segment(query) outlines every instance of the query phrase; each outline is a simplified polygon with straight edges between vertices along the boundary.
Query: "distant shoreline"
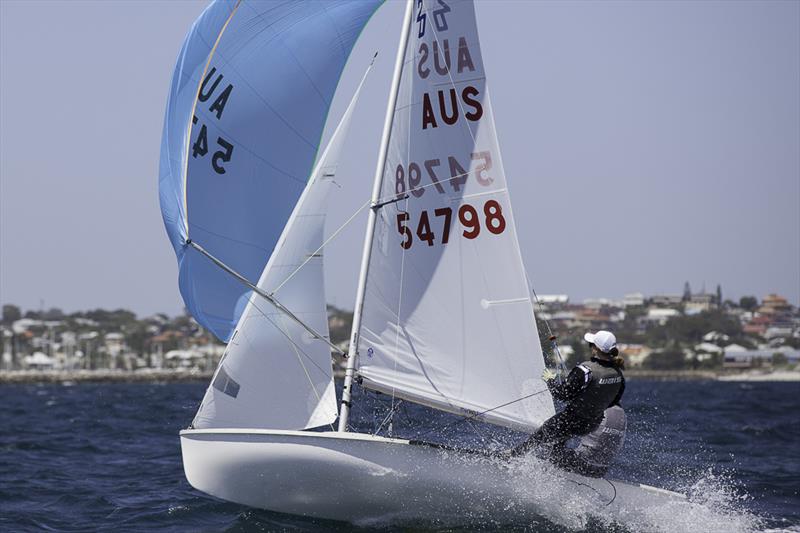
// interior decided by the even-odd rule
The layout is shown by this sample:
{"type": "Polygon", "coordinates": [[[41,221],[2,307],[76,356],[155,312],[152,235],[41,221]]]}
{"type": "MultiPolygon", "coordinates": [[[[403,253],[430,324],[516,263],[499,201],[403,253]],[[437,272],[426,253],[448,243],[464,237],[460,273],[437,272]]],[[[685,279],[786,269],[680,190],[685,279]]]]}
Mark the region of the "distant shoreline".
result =
{"type": "Polygon", "coordinates": [[[160,370],[146,369],[137,371],[107,370],[85,370],[65,371],[61,370],[23,371],[0,371],[0,384],[57,383],[100,383],[123,382],[127,383],[140,382],[152,383],[157,382],[199,382],[211,380],[212,372],[200,371],[165,369],[160,370]]]}
{"type": "Polygon", "coordinates": [[[626,379],[631,380],[641,379],[646,380],[669,381],[722,381],[745,382],[800,382],[800,371],[786,370],[772,370],[768,371],[762,370],[732,371],[688,370],[648,370],[632,369],[625,371],[626,379]]]}
{"type": "MultiPolygon", "coordinates": [[[[127,383],[194,382],[208,382],[214,373],[207,371],[197,371],[178,369],[164,369],[158,370],[147,369],[136,371],[106,370],[88,370],[66,371],[59,370],[31,371],[0,371],[0,384],[23,384],[40,383],[44,384],[103,383],[123,382],[127,383]]],[[[667,371],[631,369],[626,371],[625,375],[628,380],[687,381],[725,381],[748,382],[800,382],[800,371],[781,370],[775,371],[752,371],[738,372],[685,370],[667,371]]],[[[336,372],[335,377],[339,379],[343,378],[342,372],[336,372]]]]}

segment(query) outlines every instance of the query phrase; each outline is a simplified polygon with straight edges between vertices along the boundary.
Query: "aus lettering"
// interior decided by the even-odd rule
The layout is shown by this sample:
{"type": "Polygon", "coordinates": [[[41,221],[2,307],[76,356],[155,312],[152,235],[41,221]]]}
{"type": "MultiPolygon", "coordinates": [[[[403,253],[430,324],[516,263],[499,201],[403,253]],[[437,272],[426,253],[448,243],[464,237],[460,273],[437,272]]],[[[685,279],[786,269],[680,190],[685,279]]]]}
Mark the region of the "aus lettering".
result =
{"type": "MultiPolygon", "coordinates": [[[[222,118],[225,109],[234,90],[234,86],[230,83],[226,84],[224,75],[217,72],[216,67],[212,67],[203,80],[197,95],[198,104],[207,104],[209,101],[208,112],[218,120],[222,118]]],[[[214,171],[219,174],[226,174],[226,169],[224,164],[230,162],[235,146],[221,136],[216,138],[216,145],[220,148],[214,151],[211,157],[211,165],[214,171]]],[[[206,124],[200,123],[191,147],[192,158],[204,157],[209,151],[208,129],[206,124]]],[[[193,124],[198,124],[198,117],[193,115],[193,124]]]]}
{"type": "MultiPolygon", "coordinates": [[[[422,79],[427,79],[431,73],[431,63],[436,73],[441,76],[448,76],[451,72],[452,59],[451,48],[449,39],[442,39],[440,44],[438,40],[434,40],[430,45],[426,42],[421,43],[418,50],[417,73],[422,79]],[[430,58],[431,54],[433,57],[432,62],[430,58]]],[[[456,57],[456,74],[460,74],[464,72],[475,72],[475,67],[470,50],[465,37],[460,37],[458,41],[458,47],[456,57]]]]}
{"type": "Polygon", "coordinates": [[[422,120],[422,129],[439,127],[442,123],[446,125],[453,125],[457,123],[462,111],[466,119],[470,121],[479,121],[483,115],[483,108],[481,102],[477,97],[481,94],[476,87],[469,85],[458,91],[454,88],[444,90],[440,89],[433,97],[428,93],[423,93],[422,120]]]}
{"type": "Polygon", "coordinates": [[[222,115],[234,88],[229,82],[225,88],[218,91],[217,90],[221,85],[224,79],[224,75],[217,73],[216,67],[212,67],[203,81],[198,94],[198,101],[204,103],[208,101],[216,94],[216,96],[209,107],[209,111],[215,115],[217,119],[221,119],[222,115]]]}

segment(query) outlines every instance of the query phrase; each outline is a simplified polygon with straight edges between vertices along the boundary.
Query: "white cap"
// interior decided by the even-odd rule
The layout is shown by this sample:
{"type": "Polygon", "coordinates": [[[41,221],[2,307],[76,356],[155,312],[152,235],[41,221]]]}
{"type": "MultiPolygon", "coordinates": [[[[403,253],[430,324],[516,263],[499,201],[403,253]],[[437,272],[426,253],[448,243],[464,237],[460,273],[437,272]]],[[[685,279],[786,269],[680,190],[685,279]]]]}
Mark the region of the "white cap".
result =
{"type": "Polygon", "coordinates": [[[612,332],[602,330],[595,333],[586,333],[584,337],[585,341],[595,345],[598,349],[604,353],[609,353],[612,349],[616,348],[616,338],[612,332]]]}

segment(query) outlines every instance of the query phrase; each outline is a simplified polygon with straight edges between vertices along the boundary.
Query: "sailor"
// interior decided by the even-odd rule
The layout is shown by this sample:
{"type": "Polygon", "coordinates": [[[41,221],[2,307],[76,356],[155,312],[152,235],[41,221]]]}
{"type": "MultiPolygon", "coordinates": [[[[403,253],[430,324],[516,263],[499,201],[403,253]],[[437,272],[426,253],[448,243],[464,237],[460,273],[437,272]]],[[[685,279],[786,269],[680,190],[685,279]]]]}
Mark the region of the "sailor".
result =
{"type": "Polygon", "coordinates": [[[589,343],[592,355],[591,360],[582,362],[573,369],[562,383],[556,383],[555,373],[547,368],[542,376],[555,399],[566,402],[566,407],[548,420],[526,441],[511,450],[511,455],[520,455],[534,448],[549,455],[554,462],[559,463],[568,442],[571,438],[588,434],[598,428],[604,416],[606,409],[613,405],[618,405],[624,392],[625,382],[622,371],[623,361],[617,349],[615,336],[609,331],[599,331],[595,333],[586,333],[584,339],[589,343]]]}

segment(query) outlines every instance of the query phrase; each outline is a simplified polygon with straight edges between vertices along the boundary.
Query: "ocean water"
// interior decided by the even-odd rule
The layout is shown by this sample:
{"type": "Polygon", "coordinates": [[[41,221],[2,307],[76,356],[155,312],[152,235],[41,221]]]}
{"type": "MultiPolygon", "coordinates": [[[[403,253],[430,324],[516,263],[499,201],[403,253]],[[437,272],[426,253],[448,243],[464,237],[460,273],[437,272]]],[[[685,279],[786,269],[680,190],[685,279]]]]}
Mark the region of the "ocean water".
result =
{"type": "MultiPolygon", "coordinates": [[[[440,531],[709,531],[713,530],[800,531],[800,383],[661,382],[630,380],[624,401],[629,420],[629,438],[609,476],[681,491],[714,510],[710,517],[655,516],[646,524],[611,524],[589,517],[563,516],[558,525],[544,518],[494,517],[491,522],[393,524],[389,522],[368,527],[289,516],[218,501],[192,489],[183,477],[178,431],[189,425],[206,383],[145,384],[2,385],[0,393],[0,531],[312,531],[391,530],[440,531]]],[[[391,428],[396,436],[415,437],[485,447],[505,448],[521,438],[519,434],[459,422],[453,417],[406,404],[396,408],[391,428]]],[[[391,408],[391,398],[368,393],[355,400],[354,423],[361,431],[376,431],[391,408]]],[[[563,514],[580,514],[578,510],[564,507],[563,514]]],[[[389,430],[388,419],[380,433],[389,430]]]]}

